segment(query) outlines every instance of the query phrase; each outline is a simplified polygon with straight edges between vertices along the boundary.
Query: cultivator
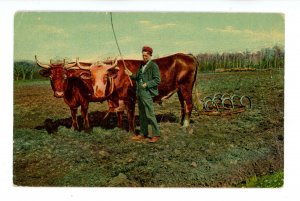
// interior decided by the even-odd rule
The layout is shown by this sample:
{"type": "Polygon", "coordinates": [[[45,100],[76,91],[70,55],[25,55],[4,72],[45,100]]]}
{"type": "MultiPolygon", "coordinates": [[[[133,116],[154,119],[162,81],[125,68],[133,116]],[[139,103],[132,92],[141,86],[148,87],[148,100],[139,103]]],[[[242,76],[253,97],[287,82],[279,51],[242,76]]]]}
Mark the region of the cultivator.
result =
{"type": "Polygon", "coordinates": [[[209,115],[229,115],[244,112],[246,108],[247,109],[251,109],[252,107],[251,97],[244,95],[240,96],[235,94],[231,95],[227,93],[221,94],[222,93],[217,93],[212,96],[208,96],[204,97],[201,101],[203,105],[203,109],[200,113],[200,114],[209,115]]]}

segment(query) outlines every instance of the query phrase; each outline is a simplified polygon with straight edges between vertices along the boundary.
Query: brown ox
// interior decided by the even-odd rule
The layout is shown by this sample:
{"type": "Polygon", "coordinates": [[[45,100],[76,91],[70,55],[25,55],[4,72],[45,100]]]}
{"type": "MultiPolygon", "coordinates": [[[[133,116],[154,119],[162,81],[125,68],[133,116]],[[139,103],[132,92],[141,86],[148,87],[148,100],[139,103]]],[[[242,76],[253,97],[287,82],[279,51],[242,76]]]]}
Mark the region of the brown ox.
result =
{"type": "MultiPolygon", "coordinates": [[[[181,120],[180,122],[183,127],[188,127],[193,106],[193,100],[192,95],[193,87],[196,81],[198,65],[195,56],[179,53],[173,55],[157,59],[153,59],[159,67],[161,76],[161,82],[158,87],[159,93],[158,97],[154,97],[155,102],[160,103],[164,100],[170,97],[177,92],[181,107],[181,120]]],[[[88,68],[82,66],[79,61],[77,65],[82,68],[91,70],[92,82],[94,90],[94,95],[97,97],[104,97],[108,95],[104,92],[108,90],[108,85],[114,87],[111,88],[110,97],[111,101],[117,109],[119,111],[126,107],[128,117],[129,131],[134,132],[134,115],[136,99],[136,84],[134,81],[132,86],[130,79],[125,72],[124,64],[131,72],[136,73],[142,64],[143,60],[123,60],[125,61],[119,60],[117,64],[118,68],[114,76],[108,76],[110,67],[102,64],[100,65],[93,65],[88,68]]],[[[198,96],[195,100],[199,100],[198,96]]]]}
{"type": "MultiPolygon", "coordinates": [[[[89,130],[90,128],[88,116],[88,110],[89,102],[102,102],[106,99],[102,97],[95,97],[91,80],[91,74],[89,71],[80,69],[76,66],[76,62],[65,64],[65,62],[52,63],[50,59],[50,65],[40,63],[35,56],[36,62],[39,66],[43,68],[39,72],[42,76],[50,78],[51,84],[52,89],[56,98],[64,98],[64,102],[70,107],[72,119],[72,126],[75,130],[79,130],[79,128],[76,115],[78,107],[81,106],[81,114],[84,121],[84,129],[89,130]]],[[[89,63],[85,63],[84,65],[92,65],[89,63]]]]}

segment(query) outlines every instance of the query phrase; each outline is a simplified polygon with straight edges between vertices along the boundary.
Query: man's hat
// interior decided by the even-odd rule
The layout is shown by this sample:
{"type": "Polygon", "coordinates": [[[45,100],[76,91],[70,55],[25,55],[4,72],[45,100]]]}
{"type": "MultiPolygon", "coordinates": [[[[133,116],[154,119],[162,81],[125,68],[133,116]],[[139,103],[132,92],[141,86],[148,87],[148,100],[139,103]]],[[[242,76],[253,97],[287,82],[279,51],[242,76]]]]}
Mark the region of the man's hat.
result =
{"type": "Polygon", "coordinates": [[[146,51],[150,53],[152,56],[153,50],[152,48],[148,46],[144,46],[142,49],[142,52],[146,51]]]}

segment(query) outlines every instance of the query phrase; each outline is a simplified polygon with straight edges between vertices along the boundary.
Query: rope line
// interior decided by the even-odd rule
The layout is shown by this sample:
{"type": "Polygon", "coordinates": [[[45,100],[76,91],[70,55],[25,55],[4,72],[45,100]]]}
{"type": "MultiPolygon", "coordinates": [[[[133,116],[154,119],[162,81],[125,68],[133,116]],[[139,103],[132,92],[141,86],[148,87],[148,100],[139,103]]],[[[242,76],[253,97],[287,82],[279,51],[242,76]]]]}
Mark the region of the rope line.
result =
{"type": "MultiPolygon", "coordinates": [[[[127,71],[129,69],[127,68],[121,52],[118,42],[115,32],[113,23],[112,12],[110,12],[110,16],[112,29],[115,40],[120,56],[124,66],[127,71]]],[[[129,82],[130,80],[130,85],[133,86],[132,82],[128,74],[129,82]]]]}

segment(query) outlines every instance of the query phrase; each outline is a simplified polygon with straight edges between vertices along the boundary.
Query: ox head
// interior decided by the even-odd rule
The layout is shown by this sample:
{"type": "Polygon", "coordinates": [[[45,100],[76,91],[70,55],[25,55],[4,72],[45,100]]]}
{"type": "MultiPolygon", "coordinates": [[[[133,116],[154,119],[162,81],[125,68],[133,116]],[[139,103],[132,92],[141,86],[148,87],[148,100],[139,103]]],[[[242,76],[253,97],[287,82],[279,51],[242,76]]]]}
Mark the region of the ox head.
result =
{"type": "Polygon", "coordinates": [[[117,60],[115,60],[113,64],[109,65],[104,63],[99,62],[95,63],[90,66],[86,67],[87,66],[82,66],[78,60],[77,61],[77,66],[82,69],[86,69],[90,70],[91,74],[91,78],[95,97],[100,98],[105,98],[109,96],[113,91],[113,80],[116,75],[117,75],[116,71],[120,70],[117,66],[117,60]]]}
{"type": "Polygon", "coordinates": [[[54,94],[55,97],[60,98],[64,97],[64,91],[66,90],[67,84],[67,70],[71,68],[76,65],[76,62],[66,64],[64,59],[62,62],[53,62],[51,59],[49,65],[40,63],[37,59],[37,56],[35,56],[35,59],[38,66],[42,68],[39,72],[42,76],[50,78],[51,84],[54,94]]]}

